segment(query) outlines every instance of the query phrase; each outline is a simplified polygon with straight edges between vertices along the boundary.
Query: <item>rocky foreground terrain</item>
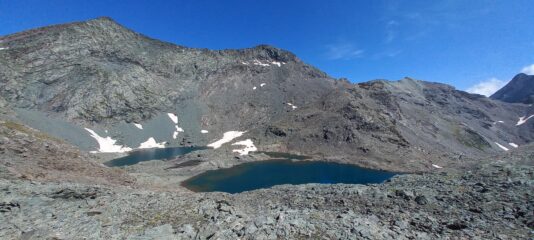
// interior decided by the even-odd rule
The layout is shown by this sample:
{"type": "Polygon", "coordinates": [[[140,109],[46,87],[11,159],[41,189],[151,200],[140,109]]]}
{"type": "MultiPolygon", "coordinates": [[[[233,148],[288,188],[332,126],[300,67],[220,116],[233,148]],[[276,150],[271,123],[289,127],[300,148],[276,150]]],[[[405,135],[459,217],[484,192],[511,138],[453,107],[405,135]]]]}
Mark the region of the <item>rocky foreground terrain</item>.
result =
{"type": "MultiPolygon", "coordinates": [[[[5,239],[217,239],[526,239],[534,237],[534,167],[501,163],[485,164],[477,170],[461,173],[443,173],[415,175],[401,175],[382,185],[322,185],[312,184],[295,186],[285,185],[233,195],[221,193],[190,193],[146,190],[127,187],[112,187],[100,185],[86,185],[70,183],[49,183],[15,180],[0,180],[0,238],[5,239]]],[[[532,151],[528,156],[533,157],[532,151]]]]}

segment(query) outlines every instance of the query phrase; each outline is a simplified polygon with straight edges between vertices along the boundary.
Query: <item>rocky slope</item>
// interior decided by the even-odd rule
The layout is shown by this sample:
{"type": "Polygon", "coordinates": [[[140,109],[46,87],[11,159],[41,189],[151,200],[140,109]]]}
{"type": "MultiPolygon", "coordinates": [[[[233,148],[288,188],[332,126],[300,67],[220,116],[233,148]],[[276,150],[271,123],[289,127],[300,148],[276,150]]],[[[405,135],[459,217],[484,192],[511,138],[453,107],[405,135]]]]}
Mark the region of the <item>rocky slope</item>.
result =
{"type": "Polygon", "coordinates": [[[501,101],[513,103],[521,103],[530,104],[534,103],[534,76],[521,73],[513,78],[508,84],[501,89],[489,97],[492,99],[501,100],[501,101]]]}
{"type": "MultiPolygon", "coordinates": [[[[115,149],[137,148],[149,143],[153,146],[205,145],[221,138],[226,131],[238,131],[245,132],[239,140],[250,138],[259,150],[292,152],[383,169],[405,171],[427,171],[435,164],[453,167],[470,164],[472,160],[531,142],[534,137],[534,121],[516,124],[531,111],[528,105],[506,103],[459,91],[449,86],[406,78],[397,82],[380,80],[359,84],[333,79],[286,51],[265,45],[243,50],[218,50],[194,49],[157,41],[127,29],[106,17],[89,21],[46,27],[0,37],[0,93],[17,114],[16,120],[73,144],[84,150],[100,149],[94,135],[117,141],[115,149]]],[[[228,143],[224,148],[232,148],[228,143]]]]}
{"type": "MultiPolygon", "coordinates": [[[[89,183],[93,183],[117,185],[135,185],[135,179],[122,170],[108,168],[97,162],[91,154],[81,151],[75,147],[59,139],[17,122],[10,120],[7,116],[13,116],[15,113],[4,106],[0,108],[0,178],[7,179],[22,179],[36,181],[45,181],[89,183]]],[[[0,97],[0,106],[3,106],[3,101],[0,97]]]]}
{"type": "Polygon", "coordinates": [[[84,185],[68,183],[44,183],[15,180],[0,180],[0,238],[5,239],[130,239],[308,239],[502,239],[527,239],[533,237],[534,218],[533,211],[534,170],[532,163],[533,151],[530,145],[530,166],[510,165],[515,160],[509,156],[489,159],[485,161],[503,160],[509,163],[486,163],[473,171],[462,173],[440,173],[417,175],[401,175],[382,185],[323,185],[313,184],[294,186],[286,185],[234,195],[219,193],[194,193],[188,194],[116,187],[112,188],[99,185],[84,185]]]}

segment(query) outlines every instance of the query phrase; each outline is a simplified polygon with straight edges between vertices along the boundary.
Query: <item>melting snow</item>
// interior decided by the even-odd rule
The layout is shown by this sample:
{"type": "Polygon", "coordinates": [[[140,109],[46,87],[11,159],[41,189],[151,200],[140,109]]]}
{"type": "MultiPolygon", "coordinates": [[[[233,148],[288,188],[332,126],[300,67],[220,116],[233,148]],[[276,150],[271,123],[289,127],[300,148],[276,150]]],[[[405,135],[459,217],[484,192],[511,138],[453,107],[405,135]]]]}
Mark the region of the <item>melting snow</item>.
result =
{"type": "Polygon", "coordinates": [[[140,144],[139,149],[154,148],[164,148],[166,142],[157,143],[153,137],[150,137],[148,140],[140,144]]]}
{"type": "Polygon", "coordinates": [[[251,139],[246,139],[246,140],[234,143],[231,145],[242,145],[246,147],[243,149],[237,149],[233,150],[233,152],[237,152],[241,155],[248,155],[249,152],[257,151],[257,149],[253,143],[251,139]]]}
{"type": "Polygon", "coordinates": [[[297,108],[297,106],[296,106],[291,103],[286,103],[290,106],[291,106],[293,110],[297,108]]]}
{"type": "Polygon", "coordinates": [[[281,67],[281,62],[278,62],[275,61],[271,62],[271,64],[276,65],[279,67],[281,67]]]}
{"type": "Polygon", "coordinates": [[[214,148],[216,149],[220,147],[224,144],[229,142],[238,137],[242,136],[245,132],[235,131],[228,131],[223,134],[223,138],[206,146],[214,148]]]}
{"type": "Polygon", "coordinates": [[[438,165],[434,164],[432,164],[432,167],[439,169],[443,168],[442,167],[438,165]]]}
{"type": "Polygon", "coordinates": [[[515,148],[518,148],[518,145],[514,143],[509,143],[509,145],[515,148]]]}
{"type": "Polygon", "coordinates": [[[505,151],[508,151],[509,149],[500,144],[496,142],[495,143],[495,144],[505,151]]]}
{"type": "Polygon", "coordinates": [[[265,83],[261,83],[260,86],[261,87],[265,86],[267,84],[265,83]]]}
{"type": "Polygon", "coordinates": [[[201,130],[201,133],[205,134],[208,133],[208,130],[201,130]]]}
{"type": "Polygon", "coordinates": [[[175,114],[171,113],[168,113],[169,118],[176,124],[178,123],[178,118],[175,114]]]}
{"type": "Polygon", "coordinates": [[[253,62],[254,65],[265,66],[269,66],[271,65],[267,64],[260,62],[260,61],[255,59],[253,62]]]}
{"type": "Polygon", "coordinates": [[[110,137],[109,136],[105,138],[100,136],[95,132],[89,128],[85,128],[85,130],[89,132],[91,136],[92,137],[97,141],[99,145],[99,149],[98,152],[104,152],[108,153],[115,152],[127,152],[132,150],[131,148],[122,146],[123,145],[116,145],[116,140],[115,140],[110,137]]]}
{"type": "Polygon", "coordinates": [[[135,123],[134,122],[135,127],[140,128],[138,129],[143,129],[143,126],[141,124],[135,123]]]}
{"type": "Polygon", "coordinates": [[[517,126],[524,124],[528,120],[533,117],[534,117],[534,115],[530,115],[532,116],[529,116],[527,119],[525,115],[525,117],[520,117],[519,120],[516,125],[517,126]]]}
{"type": "Polygon", "coordinates": [[[175,129],[176,129],[174,133],[173,134],[173,139],[176,139],[179,132],[184,132],[184,130],[178,126],[176,124],[175,129]]]}
{"type": "MultiPolygon", "coordinates": [[[[264,67],[273,66],[277,65],[275,66],[281,67],[281,65],[286,64],[285,62],[281,62],[273,61],[265,63],[260,61],[256,59],[255,58],[252,62],[253,65],[263,66],[264,67]]],[[[249,63],[245,62],[241,62],[241,64],[245,65],[249,65],[249,63]]]]}

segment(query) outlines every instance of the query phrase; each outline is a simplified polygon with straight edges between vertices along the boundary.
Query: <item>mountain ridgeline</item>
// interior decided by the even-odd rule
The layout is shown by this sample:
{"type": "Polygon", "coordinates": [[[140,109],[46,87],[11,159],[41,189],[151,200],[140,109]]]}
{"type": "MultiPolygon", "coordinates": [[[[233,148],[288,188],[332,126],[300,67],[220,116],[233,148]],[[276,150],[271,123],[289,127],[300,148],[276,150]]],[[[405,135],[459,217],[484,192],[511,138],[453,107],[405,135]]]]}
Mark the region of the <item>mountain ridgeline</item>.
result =
{"type": "Polygon", "coordinates": [[[489,97],[492,99],[500,100],[506,102],[515,103],[534,104],[534,75],[528,75],[524,73],[520,73],[513,78],[508,84],[498,91],[489,97]]]}
{"type": "MultiPolygon", "coordinates": [[[[332,78],[316,68],[305,63],[292,53],[267,45],[241,50],[213,50],[188,48],[152,39],[127,29],[108,18],[100,18],[89,21],[46,27],[0,37],[0,92],[6,109],[15,112],[5,116],[75,145],[84,150],[96,150],[100,145],[85,128],[92,130],[99,136],[112,139],[122,146],[136,148],[151,138],[157,143],[165,142],[166,146],[205,145],[221,138],[225,132],[234,131],[244,132],[240,139],[251,139],[259,151],[279,151],[296,153],[375,168],[400,171],[428,171],[434,165],[442,167],[457,167],[469,164],[475,159],[511,149],[531,142],[534,138],[534,120],[524,121],[533,110],[527,104],[512,104],[507,102],[532,103],[532,91],[520,94],[516,89],[533,89],[533,82],[522,80],[533,76],[519,75],[510,84],[520,81],[519,88],[507,86],[493,96],[495,100],[457,90],[450,86],[406,78],[399,81],[378,80],[356,84],[332,78]],[[176,120],[169,121],[168,114],[177,116],[176,120]]],[[[223,148],[233,148],[229,143],[223,148]]]]}

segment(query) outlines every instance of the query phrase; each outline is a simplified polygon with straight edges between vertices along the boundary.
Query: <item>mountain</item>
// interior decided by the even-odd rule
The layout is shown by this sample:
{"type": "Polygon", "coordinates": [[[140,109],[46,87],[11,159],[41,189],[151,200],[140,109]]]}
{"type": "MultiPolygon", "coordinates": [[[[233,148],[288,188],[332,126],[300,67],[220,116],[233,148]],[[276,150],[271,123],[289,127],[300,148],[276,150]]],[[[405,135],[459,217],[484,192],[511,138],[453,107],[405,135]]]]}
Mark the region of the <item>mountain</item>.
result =
{"type": "MultiPolygon", "coordinates": [[[[376,80],[364,83],[354,84],[333,78],[314,67],[305,63],[292,53],[267,45],[238,50],[214,50],[189,48],[159,41],[134,32],[106,17],[87,21],[46,27],[0,37],[0,93],[14,113],[10,118],[70,143],[85,151],[119,152],[142,147],[161,146],[206,145],[222,138],[225,133],[239,133],[236,140],[249,138],[260,151],[291,152],[335,161],[352,163],[374,168],[401,171],[429,171],[436,165],[455,168],[471,164],[478,158],[491,155],[532,141],[534,134],[532,121],[517,125],[529,110],[529,106],[506,103],[456,90],[450,86],[407,78],[397,81],[376,80]]],[[[229,150],[236,147],[225,143],[220,150],[229,150]]],[[[224,161],[235,164],[232,156],[224,161]]]]}
{"type": "Polygon", "coordinates": [[[513,78],[509,83],[489,97],[492,99],[513,103],[519,103],[530,104],[534,103],[534,75],[529,75],[522,73],[520,73],[513,78]]]}
{"type": "Polygon", "coordinates": [[[353,239],[472,239],[526,239],[532,235],[534,207],[532,203],[534,140],[534,107],[523,103],[511,103],[457,90],[449,85],[405,78],[394,82],[381,79],[355,84],[331,77],[287,51],[266,45],[237,50],[214,50],[189,48],[159,41],[134,32],[106,17],[87,21],[51,26],[0,37],[0,216],[0,239],[244,239],[353,239]],[[319,184],[285,185],[235,194],[216,192],[193,193],[180,185],[184,180],[200,173],[241,163],[273,159],[266,152],[301,154],[320,160],[350,163],[372,168],[422,174],[399,174],[382,184],[319,184]],[[140,148],[186,146],[212,146],[171,159],[148,161],[118,168],[106,166],[102,163],[140,148]],[[244,142],[252,152],[245,154],[235,152],[244,142]]]}

